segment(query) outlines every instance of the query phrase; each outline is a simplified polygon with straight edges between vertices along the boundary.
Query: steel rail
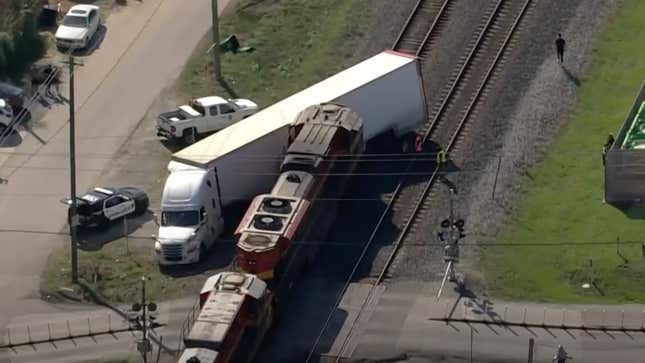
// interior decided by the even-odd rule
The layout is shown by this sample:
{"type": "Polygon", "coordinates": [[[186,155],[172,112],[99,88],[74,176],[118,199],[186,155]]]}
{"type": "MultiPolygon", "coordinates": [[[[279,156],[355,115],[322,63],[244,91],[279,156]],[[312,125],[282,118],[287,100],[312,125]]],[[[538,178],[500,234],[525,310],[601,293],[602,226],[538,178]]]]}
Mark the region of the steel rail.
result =
{"type": "Polygon", "coordinates": [[[396,49],[400,44],[403,39],[405,33],[409,28],[413,19],[416,15],[421,7],[422,4],[430,0],[418,0],[414,8],[408,17],[402,29],[398,35],[392,47],[392,49],[396,49]]]}
{"type": "Polygon", "coordinates": [[[426,47],[431,35],[435,34],[435,30],[440,20],[444,17],[448,4],[453,0],[444,0],[436,14],[433,14],[432,22],[429,21],[430,16],[424,16],[421,11],[426,5],[430,8],[436,8],[431,2],[434,0],[419,0],[408,17],[403,27],[392,46],[392,49],[396,51],[403,51],[414,55],[421,58],[421,53],[426,47]],[[413,34],[417,25],[424,25],[429,23],[432,25],[422,34],[425,34],[422,39],[417,39],[413,34]],[[406,41],[414,45],[416,49],[403,49],[406,41]]]}
{"type": "Polygon", "coordinates": [[[450,100],[452,100],[457,88],[466,72],[469,68],[472,60],[482,44],[483,44],[484,36],[487,32],[505,0],[498,0],[497,4],[479,36],[475,44],[471,50],[466,60],[460,70],[456,78],[453,82],[439,109],[433,118],[428,129],[424,134],[424,140],[426,140],[429,136],[437,127],[440,118],[446,110],[450,100]]]}
{"type": "Polygon", "coordinates": [[[434,34],[435,29],[438,25],[439,21],[444,14],[447,7],[451,0],[445,0],[433,22],[430,27],[416,53],[416,57],[421,57],[421,53],[425,48],[429,40],[431,35],[434,34]]]}

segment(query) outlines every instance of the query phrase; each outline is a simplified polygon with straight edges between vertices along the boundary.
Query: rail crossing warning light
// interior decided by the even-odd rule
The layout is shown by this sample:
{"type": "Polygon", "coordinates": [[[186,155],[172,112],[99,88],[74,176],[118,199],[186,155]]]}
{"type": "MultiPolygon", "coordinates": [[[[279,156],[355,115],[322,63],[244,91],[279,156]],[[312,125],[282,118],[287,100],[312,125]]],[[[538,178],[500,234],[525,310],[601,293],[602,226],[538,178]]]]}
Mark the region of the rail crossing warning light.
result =
{"type": "Polygon", "coordinates": [[[441,222],[442,229],[444,230],[439,233],[439,237],[442,242],[445,242],[444,251],[444,261],[449,262],[458,263],[459,259],[459,247],[458,243],[461,238],[465,237],[464,230],[465,222],[463,219],[459,219],[453,223],[451,219],[446,219],[441,222]]]}
{"type": "Polygon", "coordinates": [[[459,219],[452,224],[450,219],[446,219],[441,222],[442,231],[438,233],[439,238],[442,242],[453,243],[458,243],[459,239],[466,237],[464,231],[465,222],[463,219],[459,219]]]}

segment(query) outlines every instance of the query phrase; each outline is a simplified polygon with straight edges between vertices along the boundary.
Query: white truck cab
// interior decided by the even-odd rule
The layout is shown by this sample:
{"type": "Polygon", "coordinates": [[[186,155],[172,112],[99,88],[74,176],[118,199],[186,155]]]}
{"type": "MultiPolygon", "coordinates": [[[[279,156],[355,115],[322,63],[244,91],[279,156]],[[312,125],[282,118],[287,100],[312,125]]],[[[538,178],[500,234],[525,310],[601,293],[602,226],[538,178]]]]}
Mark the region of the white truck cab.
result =
{"type": "Polygon", "coordinates": [[[224,221],[222,216],[217,193],[214,174],[202,169],[195,168],[175,173],[171,173],[166,182],[162,196],[158,235],[155,245],[155,251],[159,264],[163,265],[180,264],[188,264],[200,261],[204,254],[213,244],[216,238],[224,230],[224,221]]]}
{"type": "Polygon", "coordinates": [[[157,135],[171,139],[177,139],[182,138],[189,144],[195,142],[196,135],[218,131],[255,113],[258,109],[258,105],[247,99],[225,99],[221,97],[212,96],[192,100],[188,105],[179,106],[177,110],[163,113],[158,116],[157,121],[157,135]]]}

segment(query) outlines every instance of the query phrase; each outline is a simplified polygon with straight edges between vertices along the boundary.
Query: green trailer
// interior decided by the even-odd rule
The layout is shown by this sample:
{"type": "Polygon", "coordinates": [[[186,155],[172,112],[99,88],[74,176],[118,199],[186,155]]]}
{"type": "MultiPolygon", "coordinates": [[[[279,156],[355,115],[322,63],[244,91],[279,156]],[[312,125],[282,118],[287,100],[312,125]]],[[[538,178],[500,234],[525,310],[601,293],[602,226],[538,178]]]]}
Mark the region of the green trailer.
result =
{"type": "Polygon", "coordinates": [[[604,196],[606,202],[615,205],[631,204],[645,202],[645,84],[644,82],[613,143],[604,156],[605,164],[605,191],[604,196]]]}

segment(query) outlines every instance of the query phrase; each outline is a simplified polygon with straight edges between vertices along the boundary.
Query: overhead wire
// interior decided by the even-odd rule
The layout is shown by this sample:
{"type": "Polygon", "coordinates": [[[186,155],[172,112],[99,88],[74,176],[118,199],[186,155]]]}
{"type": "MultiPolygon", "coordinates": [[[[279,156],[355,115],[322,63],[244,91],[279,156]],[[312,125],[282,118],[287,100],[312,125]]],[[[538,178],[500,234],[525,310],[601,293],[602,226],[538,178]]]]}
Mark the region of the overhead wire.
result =
{"type": "MultiPolygon", "coordinates": [[[[392,157],[412,158],[427,157],[435,158],[438,152],[425,152],[421,153],[403,152],[398,153],[366,153],[358,155],[356,154],[334,154],[330,157],[336,157],[344,159],[357,160],[392,157]]],[[[262,154],[245,154],[238,157],[243,160],[258,160],[262,161],[273,160],[280,160],[284,159],[285,154],[267,155],[266,153],[262,154]]],[[[152,153],[129,153],[124,156],[131,157],[135,157],[170,160],[167,155],[160,155],[152,153]]],[[[110,153],[99,153],[87,152],[78,156],[97,159],[113,159],[114,155],[110,153]]],[[[0,151],[0,155],[5,154],[27,156],[33,156],[38,154],[32,152],[4,151],[0,151]]],[[[49,152],[38,156],[47,157],[67,157],[69,153],[61,152],[49,152]]],[[[191,154],[191,158],[202,158],[209,161],[214,156],[211,154],[191,154]]],[[[399,159],[378,159],[381,160],[401,160],[399,159]]]]}
{"type": "MultiPolygon", "coordinates": [[[[307,173],[313,176],[429,176],[433,174],[433,172],[376,172],[326,173],[314,173],[307,173]]],[[[269,172],[237,171],[229,171],[228,175],[251,176],[278,176],[289,171],[281,172],[269,172]]],[[[65,167],[45,166],[2,166],[0,169],[6,169],[19,168],[29,170],[69,170],[65,167]]],[[[475,173],[480,173],[487,170],[482,169],[461,169],[463,170],[442,171],[437,174],[452,174],[475,173]]],[[[148,174],[154,172],[150,170],[134,169],[118,169],[121,171],[129,173],[141,173],[148,174]]],[[[100,168],[76,168],[77,172],[102,172],[106,169],[100,168]]],[[[154,171],[158,172],[156,168],[154,171]]]]}
{"type": "MultiPolygon", "coordinates": [[[[626,245],[632,246],[645,244],[645,240],[617,240],[608,241],[599,240],[597,241],[564,241],[526,242],[496,242],[492,241],[466,242],[459,242],[459,246],[490,247],[515,247],[519,248],[526,247],[571,247],[584,246],[591,247],[596,246],[601,247],[605,246],[626,245]]],[[[363,247],[366,241],[353,242],[349,241],[317,240],[294,240],[290,244],[310,246],[350,247],[363,247]]],[[[62,231],[59,232],[23,229],[14,229],[0,228],[0,234],[7,233],[42,234],[48,235],[69,236],[69,233],[62,231]]],[[[417,247],[442,247],[447,244],[444,242],[422,240],[416,242],[408,243],[404,246],[417,247]]],[[[214,245],[235,245],[238,241],[235,239],[219,239],[214,242],[214,245]]],[[[156,240],[157,236],[127,235],[128,239],[149,240],[156,240]]],[[[376,244],[383,247],[390,246],[389,242],[374,240],[376,244]]],[[[125,238],[126,236],[124,235],[116,238],[125,238]]]]}

